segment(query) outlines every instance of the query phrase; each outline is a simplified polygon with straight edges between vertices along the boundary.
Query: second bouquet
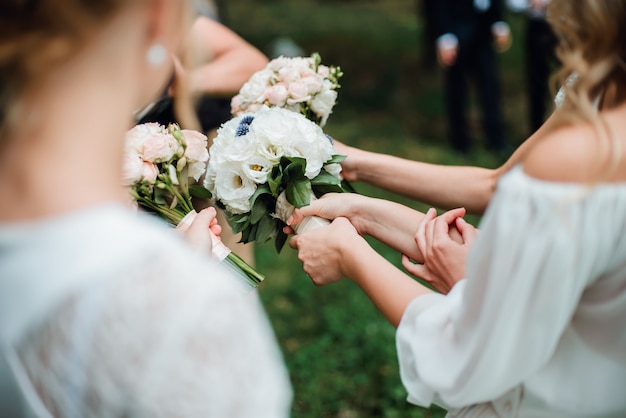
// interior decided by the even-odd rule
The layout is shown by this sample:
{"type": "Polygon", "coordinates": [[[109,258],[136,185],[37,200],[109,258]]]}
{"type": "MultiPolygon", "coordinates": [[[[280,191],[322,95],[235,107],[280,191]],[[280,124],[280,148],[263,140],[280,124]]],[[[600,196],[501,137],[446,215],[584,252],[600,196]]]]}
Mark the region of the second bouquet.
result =
{"type": "MultiPolygon", "coordinates": [[[[234,233],[242,232],[241,242],[265,242],[274,238],[277,251],[281,250],[285,243],[287,236],[282,230],[293,209],[308,205],[311,200],[329,192],[348,192],[340,177],[341,163],[346,157],[337,154],[332,144],[332,139],[316,124],[301,114],[282,108],[263,107],[253,114],[245,114],[234,118],[222,125],[209,151],[210,157],[204,184],[218,204],[223,208],[234,233]]],[[[314,228],[328,222],[320,218],[311,217],[300,224],[297,232],[303,232],[303,228],[314,228]]]]}
{"type": "MultiPolygon", "coordinates": [[[[195,184],[205,172],[208,158],[207,145],[207,137],[199,132],[188,130],[181,130],[175,123],[166,127],[156,123],[139,124],[126,133],[125,154],[122,178],[122,183],[126,186],[139,207],[162,218],[171,225],[177,227],[192,221],[196,214],[192,202],[192,196],[204,198],[210,197],[209,191],[195,184]]],[[[216,238],[213,242],[213,255],[233,269],[244,280],[253,287],[258,286],[265,278],[216,238]]]]}

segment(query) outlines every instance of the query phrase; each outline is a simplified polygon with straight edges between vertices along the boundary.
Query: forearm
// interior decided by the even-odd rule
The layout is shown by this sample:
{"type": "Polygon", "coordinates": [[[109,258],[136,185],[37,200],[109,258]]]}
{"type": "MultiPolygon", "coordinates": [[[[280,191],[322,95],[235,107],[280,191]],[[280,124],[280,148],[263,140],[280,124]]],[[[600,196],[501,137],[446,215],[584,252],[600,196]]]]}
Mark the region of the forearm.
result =
{"type": "Polygon", "coordinates": [[[353,280],[368,296],[379,310],[393,325],[397,327],[407,306],[415,297],[432,292],[432,291],[402,272],[370,247],[363,241],[363,247],[351,247],[349,253],[345,255],[347,276],[353,280]]]}
{"type": "Polygon", "coordinates": [[[250,77],[253,73],[263,68],[268,62],[266,56],[255,50],[234,50],[218,57],[206,64],[193,70],[190,76],[190,88],[194,93],[214,96],[219,97],[231,97],[237,94],[242,86],[250,77]]]}
{"type": "Polygon", "coordinates": [[[363,200],[356,206],[355,215],[351,217],[351,222],[356,223],[357,228],[362,235],[369,235],[396,250],[404,254],[408,255],[413,259],[421,262],[423,259],[414,239],[415,233],[419,224],[423,218],[424,214],[401,204],[382,199],[368,198],[367,201],[363,200]]]}
{"type": "Polygon", "coordinates": [[[493,193],[497,179],[498,170],[466,166],[444,166],[408,160],[389,155],[372,153],[365,151],[358,151],[358,155],[354,154],[357,168],[357,179],[385,189],[420,201],[439,208],[446,209],[458,207],[465,207],[469,213],[482,214],[486,207],[493,193]]]}

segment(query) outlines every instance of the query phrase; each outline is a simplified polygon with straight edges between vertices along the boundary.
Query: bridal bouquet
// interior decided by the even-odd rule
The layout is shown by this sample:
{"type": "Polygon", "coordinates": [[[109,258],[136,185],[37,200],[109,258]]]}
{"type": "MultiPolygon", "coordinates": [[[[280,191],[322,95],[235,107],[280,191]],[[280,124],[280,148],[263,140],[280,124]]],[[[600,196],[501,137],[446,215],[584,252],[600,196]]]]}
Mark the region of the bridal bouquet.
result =
{"type": "Polygon", "coordinates": [[[300,113],[323,128],[336,102],[339,77],[343,75],[340,68],[321,64],[321,58],[319,54],[315,53],[308,57],[279,57],[269,62],[265,68],[252,75],[248,82],[243,85],[239,93],[231,100],[231,111],[236,117],[245,113],[252,113],[264,106],[285,108],[300,113]]]}
{"type": "MultiPolygon", "coordinates": [[[[210,192],[203,187],[196,184],[205,171],[209,155],[207,149],[207,137],[197,131],[181,130],[175,123],[165,127],[157,123],[144,123],[136,126],[127,132],[125,140],[125,151],[122,178],[122,184],[130,188],[130,193],[140,207],[161,217],[174,227],[190,221],[196,214],[191,201],[192,196],[203,198],[211,197],[210,192]]],[[[264,278],[237,255],[233,253],[217,239],[213,239],[213,254],[228,264],[255,288],[264,278]]]]}
{"type": "MultiPolygon", "coordinates": [[[[293,209],[307,205],[314,199],[327,192],[341,192],[348,191],[339,176],[341,169],[340,163],[346,157],[336,154],[330,138],[322,131],[321,127],[300,114],[280,107],[263,107],[255,113],[235,117],[221,126],[209,151],[210,155],[204,185],[223,208],[234,233],[242,232],[241,242],[265,242],[274,238],[277,251],[281,250],[288,237],[282,230],[293,209]]],[[[297,225],[297,233],[329,223],[325,219],[310,217],[297,225]]]]}

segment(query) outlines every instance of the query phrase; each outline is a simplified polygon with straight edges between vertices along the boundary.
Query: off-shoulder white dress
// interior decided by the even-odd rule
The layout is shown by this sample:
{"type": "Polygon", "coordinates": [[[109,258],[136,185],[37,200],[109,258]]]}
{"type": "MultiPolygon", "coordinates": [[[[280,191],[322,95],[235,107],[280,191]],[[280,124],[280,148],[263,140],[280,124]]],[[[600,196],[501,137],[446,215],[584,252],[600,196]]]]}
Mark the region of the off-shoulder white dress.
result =
{"type": "Polygon", "coordinates": [[[410,402],[420,405],[439,404],[450,409],[449,416],[470,417],[626,417],[626,183],[600,184],[590,187],[576,184],[543,181],[527,176],[521,166],[517,166],[500,179],[495,195],[480,223],[480,232],[469,255],[466,276],[446,296],[435,294],[416,297],[406,310],[397,331],[397,347],[402,377],[410,402]]]}
{"type": "Polygon", "coordinates": [[[193,250],[173,232],[153,219],[111,204],[36,222],[0,225],[0,417],[158,417],[281,418],[290,416],[291,387],[280,351],[256,293],[242,290],[241,283],[226,270],[193,250]]]}

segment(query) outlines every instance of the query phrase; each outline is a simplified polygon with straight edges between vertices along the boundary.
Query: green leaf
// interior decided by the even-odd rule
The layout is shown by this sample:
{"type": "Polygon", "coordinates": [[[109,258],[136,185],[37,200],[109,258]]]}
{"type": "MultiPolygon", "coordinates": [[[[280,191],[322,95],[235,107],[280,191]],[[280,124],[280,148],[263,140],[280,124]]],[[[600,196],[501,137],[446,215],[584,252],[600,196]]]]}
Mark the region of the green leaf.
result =
{"type": "Polygon", "coordinates": [[[256,237],[256,241],[260,243],[266,242],[275,236],[277,227],[276,223],[276,219],[272,217],[267,213],[259,220],[258,227],[256,237]]]}
{"type": "Polygon", "coordinates": [[[267,183],[270,189],[270,191],[273,196],[277,196],[281,192],[280,187],[282,182],[283,174],[282,168],[279,164],[273,168],[268,177],[267,183]]]}
{"type": "Polygon", "coordinates": [[[286,234],[282,231],[282,227],[279,227],[277,236],[274,241],[275,247],[277,253],[280,253],[283,247],[287,240],[288,235],[286,234]]]}
{"type": "MultiPolygon", "coordinates": [[[[305,177],[306,167],[306,161],[304,158],[296,157],[289,158],[290,162],[283,170],[285,181],[287,184],[299,181],[300,180],[305,177]]],[[[283,159],[287,159],[284,156],[283,159]]]]}
{"type": "Polygon", "coordinates": [[[299,208],[307,205],[310,203],[310,199],[312,192],[311,186],[311,182],[305,178],[305,180],[293,182],[288,183],[286,189],[286,197],[287,201],[293,205],[294,207],[299,208]]]}
{"type": "Polygon", "coordinates": [[[339,186],[341,184],[341,180],[339,178],[325,170],[321,170],[319,174],[315,178],[311,180],[311,185],[335,185],[339,186]]]}
{"type": "Polygon", "coordinates": [[[212,193],[207,189],[201,186],[195,185],[193,185],[189,187],[189,189],[190,195],[197,198],[209,199],[212,197],[212,193]]]}
{"type": "Polygon", "coordinates": [[[168,205],[167,201],[166,201],[169,196],[169,195],[168,191],[158,188],[154,187],[154,202],[158,205],[168,205]]]}
{"type": "Polygon", "coordinates": [[[269,214],[265,202],[261,199],[256,199],[253,204],[250,213],[250,223],[254,224],[258,223],[263,217],[264,215],[269,214]]]}
{"type": "Polygon", "coordinates": [[[334,155],[327,161],[323,164],[326,165],[336,163],[340,163],[344,161],[344,160],[348,157],[344,155],[340,155],[336,154],[337,155],[334,155]]]}
{"type": "Polygon", "coordinates": [[[343,192],[343,190],[340,186],[336,185],[320,184],[322,185],[316,185],[312,186],[312,189],[316,197],[318,197],[318,198],[327,193],[339,193],[343,192]]]}

